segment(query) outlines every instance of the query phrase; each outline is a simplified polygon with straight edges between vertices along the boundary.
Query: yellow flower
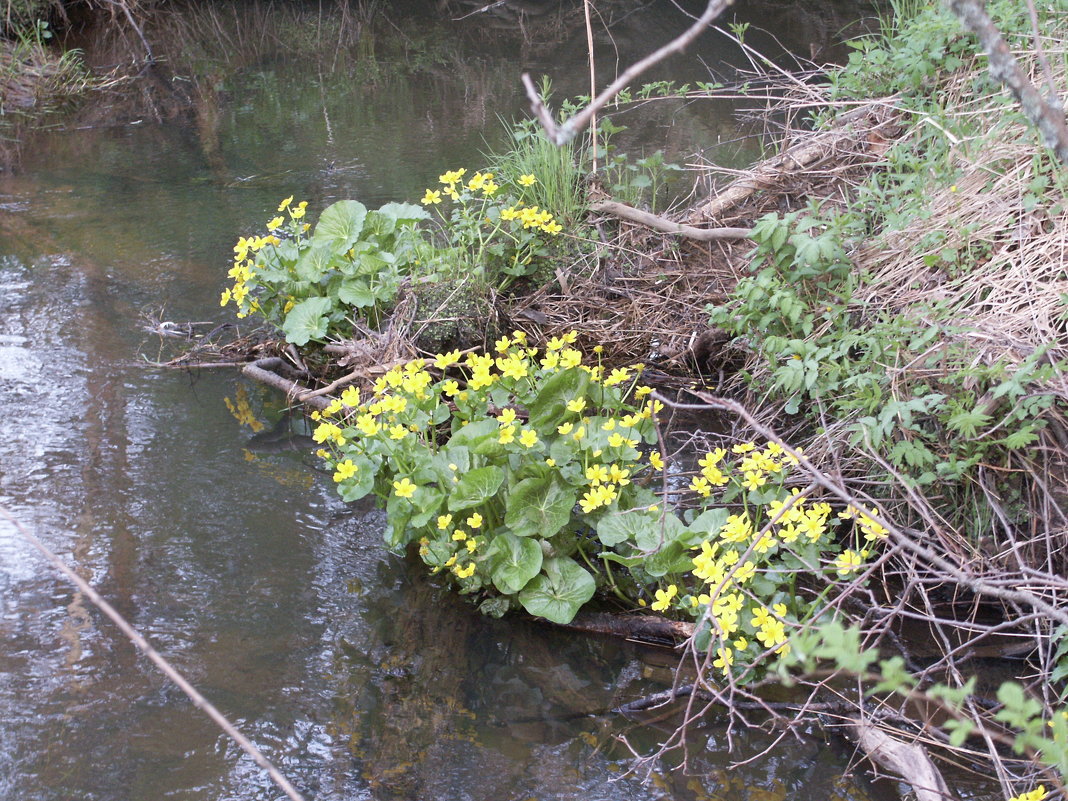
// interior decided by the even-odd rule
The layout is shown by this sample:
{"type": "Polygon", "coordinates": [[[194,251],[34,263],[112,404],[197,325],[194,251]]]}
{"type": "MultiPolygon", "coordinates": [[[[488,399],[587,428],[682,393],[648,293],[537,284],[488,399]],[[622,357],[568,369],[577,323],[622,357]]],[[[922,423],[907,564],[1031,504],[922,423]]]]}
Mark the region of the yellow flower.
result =
{"type": "Polygon", "coordinates": [[[296,208],[291,207],[289,210],[290,215],[294,220],[302,218],[306,214],[307,201],[301,201],[296,208]]]}
{"type": "Polygon", "coordinates": [[[718,656],[713,662],[713,666],[722,669],[725,674],[729,672],[730,667],[732,666],[734,661],[733,652],[730,647],[721,647],[716,649],[718,656]]]}
{"type": "Polygon", "coordinates": [[[600,464],[595,464],[586,468],[585,472],[585,476],[592,486],[597,486],[608,481],[609,477],[609,473],[605,466],[600,464]]]}
{"type": "Polygon", "coordinates": [[[518,182],[521,186],[528,187],[534,185],[537,181],[536,177],[532,174],[526,174],[519,177],[518,182]]]}
{"type": "Polygon", "coordinates": [[[512,423],[516,420],[516,413],[514,409],[509,407],[504,409],[497,417],[497,418],[501,425],[508,425],[512,423]]]}
{"type": "Polygon", "coordinates": [[[569,412],[580,413],[586,408],[586,398],[579,398],[567,402],[566,406],[569,412]]]}
{"type": "Polygon", "coordinates": [[[736,454],[743,454],[755,450],[755,444],[751,442],[741,443],[733,446],[731,450],[736,454]]]}
{"type": "Polygon", "coordinates": [[[467,518],[465,522],[471,529],[477,529],[481,527],[483,523],[483,518],[481,514],[476,512],[467,518]]]}
{"type": "Polygon", "coordinates": [[[650,608],[654,611],[664,611],[668,609],[671,604],[672,599],[678,594],[678,588],[675,584],[671,584],[666,590],[656,590],[655,595],[656,600],[652,603],[650,608]]]}
{"type": "Polygon", "coordinates": [[[399,425],[394,425],[389,428],[389,435],[391,439],[396,440],[402,439],[408,435],[408,429],[403,426],[398,424],[399,425]]]}
{"type": "Polygon", "coordinates": [[[848,548],[836,557],[834,565],[837,569],[838,576],[846,576],[858,570],[863,565],[863,560],[862,555],[848,548]]]}
{"type": "Polygon", "coordinates": [[[372,415],[368,413],[358,417],[356,423],[356,428],[363,434],[368,437],[376,436],[380,429],[379,425],[372,415]]]}
{"type": "Polygon", "coordinates": [[[754,491],[765,485],[768,479],[764,473],[755,471],[745,472],[742,484],[749,490],[754,491]]]}
{"type": "Polygon", "coordinates": [[[351,460],[347,459],[337,464],[333,479],[335,482],[339,483],[353,476],[357,472],[358,468],[351,460]]]}
{"type": "Polygon", "coordinates": [[[689,489],[706,498],[710,496],[711,490],[707,480],[703,476],[699,476],[692,479],[689,485],[689,489]]]}
{"type": "Polygon", "coordinates": [[[501,428],[499,433],[498,442],[501,444],[510,444],[514,441],[515,427],[514,425],[509,425],[501,428]]]}
{"type": "Polygon", "coordinates": [[[440,530],[446,530],[452,522],[452,514],[446,514],[438,516],[437,521],[437,528],[440,530]]]}
{"type": "Polygon", "coordinates": [[[465,541],[468,535],[463,529],[458,529],[451,534],[451,539],[455,541],[465,541]]]}
{"type": "Polygon", "coordinates": [[[279,206],[277,210],[280,212],[285,210],[289,206],[293,199],[293,195],[291,195],[284,199],[279,206]]]}
{"type": "Polygon", "coordinates": [[[272,219],[268,222],[266,226],[269,231],[274,231],[283,224],[284,220],[283,216],[277,216],[272,219]]]}
{"type": "Polygon", "coordinates": [[[342,403],[346,406],[353,408],[357,407],[360,402],[360,390],[356,387],[350,386],[344,390],[340,398],[342,403]]]}
{"type": "Polygon", "coordinates": [[[471,577],[475,571],[475,562],[469,562],[464,568],[453,568],[455,575],[459,578],[463,579],[471,577]]]}
{"type": "Polygon", "coordinates": [[[428,188],[420,202],[425,205],[440,204],[441,202],[441,191],[433,190],[428,188]]]}
{"type": "Polygon", "coordinates": [[[399,481],[394,481],[393,486],[396,496],[402,498],[411,498],[418,487],[406,477],[399,481]]]}
{"type": "Polygon", "coordinates": [[[525,429],[521,432],[519,440],[521,444],[528,448],[533,447],[538,441],[538,435],[533,429],[525,429]]]}
{"type": "Polygon", "coordinates": [[[565,435],[565,436],[571,432],[574,426],[572,422],[567,422],[557,427],[557,432],[561,435],[565,435]]]}
{"type": "Polygon", "coordinates": [[[313,440],[317,443],[323,443],[331,440],[340,446],[346,443],[339,427],[335,424],[323,422],[313,431],[313,440]]]}
{"type": "Polygon", "coordinates": [[[433,363],[435,368],[443,370],[457,363],[461,355],[459,350],[455,350],[445,353],[436,355],[433,363]]]}
{"type": "Polygon", "coordinates": [[[663,470],[664,466],[664,463],[659,452],[654,451],[649,454],[649,462],[656,470],[663,470]]]}
{"type": "Polygon", "coordinates": [[[226,306],[231,299],[231,292],[229,288],[226,288],[221,294],[220,302],[220,306],[226,306]]]}
{"type": "Polygon", "coordinates": [[[1047,797],[1048,793],[1045,789],[1044,785],[1040,785],[1033,790],[1023,793],[1008,800],[1010,801],[1042,801],[1047,797]]]}

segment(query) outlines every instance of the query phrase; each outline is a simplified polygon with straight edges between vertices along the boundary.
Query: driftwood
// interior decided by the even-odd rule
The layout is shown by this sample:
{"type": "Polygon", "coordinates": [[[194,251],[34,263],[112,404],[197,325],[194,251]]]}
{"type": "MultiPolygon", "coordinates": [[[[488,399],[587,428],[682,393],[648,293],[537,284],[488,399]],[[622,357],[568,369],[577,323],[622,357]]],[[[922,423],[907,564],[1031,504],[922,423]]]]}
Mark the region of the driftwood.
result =
{"type": "Polygon", "coordinates": [[[300,374],[278,356],[259,359],[244,366],[242,373],[248,377],[284,392],[288,398],[321,411],[325,410],[330,403],[331,399],[306,388],[295,380],[300,374]]]}
{"type": "Polygon", "coordinates": [[[684,642],[693,634],[693,623],[671,620],[663,617],[648,615],[634,615],[599,613],[580,613],[568,624],[564,624],[564,628],[584,632],[619,636],[646,643],[675,645],[684,642]]]}
{"type": "Polygon", "coordinates": [[[750,237],[751,229],[730,227],[720,228],[699,228],[669,220],[615,201],[599,201],[590,205],[592,211],[611,214],[661,232],[669,233],[700,241],[708,241],[728,239],[742,239],[750,237]]]}
{"type": "Polygon", "coordinates": [[[855,149],[858,145],[866,147],[884,140],[875,134],[879,128],[897,125],[895,115],[887,113],[893,109],[885,100],[865,104],[839,117],[834,127],[805,137],[800,143],[757,165],[749,172],[732,182],[702,205],[695,208],[687,218],[690,223],[706,222],[719,218],[726,212],[740,205],[758,191],[772,188],[780,184],[784,177],[801,171],[835,154],[839,146],[847,142],[855,149]]]}
{"type": "Polygon", "coordinates": [[[945,781],[923,747],[917,743],[907,743],[891,736],[882,729],[863,719],[854,719],[849,727],[859,746],[871,761],[900,777],[912,787],[918,801],[946,801],[954,798],[945,781]]]}

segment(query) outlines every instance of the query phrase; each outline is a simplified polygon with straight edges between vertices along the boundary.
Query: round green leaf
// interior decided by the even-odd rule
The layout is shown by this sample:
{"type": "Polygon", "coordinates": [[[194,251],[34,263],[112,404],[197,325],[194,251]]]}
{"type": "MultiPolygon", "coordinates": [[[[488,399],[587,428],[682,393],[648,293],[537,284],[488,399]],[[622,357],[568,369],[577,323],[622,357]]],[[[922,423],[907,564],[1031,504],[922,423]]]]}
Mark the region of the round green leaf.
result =
{"type": "Polygon", "coordinates": [[[547,539],[553,536],[568,522],[577,497],[576,492],[563,486],[551,477],[539,478],[529,478],[519,482],[509,494],[505,523],[517,536],[524,537],[538,536],[547,539]]]}
{"type": "Polygon", "coordinates": [[[503,594],[513,594],[519,592],[533,578],[538,574],[542,566],[543,558],[542,549],[536,540],[516,536],[508,532],[502,532],[495,537],[486,550],[486,556],[491,567],[491,577],[495,587],[503,594]]]}
{"type": "Polygon", "coordinates": [[[298,346],[302,346],[312,339],[320,339],[326,336],[328,324],[327,314],[331,311],[333,304],[329,298],[323,297],[317,297],[304,300],[296,304],[287,315],[282,327],[288,342],[298,346]]]}
{"type": "Polygon", "coordinates": [[[455,486],[449,498],[448,507],[450,511],[462,510],[483,503],[494,496],[503,482],[505,475],[503,470],[494,466],[488,466],[473,470],[465,474],[455,486]]]}
{"type": "Polygon", "coordinates": [[[519,601],[528,613],[559,624],[569,624],[581,606],[591,599],[596,589],[595,579],[571,558],[554,558],[545,560],[542,566],[543,572],[533,578],[519,594],[519,601]]]}
{"type": "Polygon", "coordinates": [[[347,251],[359,238],[364,226],[367,210],[363,203],[353,200],[342,200],[333,204],[323,211],[310,240],[312,246],[328,246],[334,253],[341,254],[347,251]]]}

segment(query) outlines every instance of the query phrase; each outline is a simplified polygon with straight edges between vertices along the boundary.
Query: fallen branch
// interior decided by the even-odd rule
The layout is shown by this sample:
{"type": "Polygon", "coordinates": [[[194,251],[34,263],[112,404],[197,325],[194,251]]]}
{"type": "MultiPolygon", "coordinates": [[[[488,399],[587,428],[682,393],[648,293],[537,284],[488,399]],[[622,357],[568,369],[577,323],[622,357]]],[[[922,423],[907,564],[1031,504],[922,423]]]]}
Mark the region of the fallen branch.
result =
{"type": "Polygon", "coordinates": [[[907,743],[891,736],[882,729],[863,719],[854,719],[848,727],[856,738],[858,745],[871,761],[900,777],[913,788],[917,801],[946,801],[953,798],[944,779],[922,746],[916,743],[907,743]]]}
{"type": "Polygon", "coordinates": [[[598,201],[590,206],[591,210],[616,216],[661,232],[675,234],[699,241],[708,241],[730,239],[745,239],[751,235],[751,229],[727,227],[721,228],[699,228],[669,220],[615,201],[598,201]]]}
{"type": "Polygon", "coordinates": [[[250,378],[282,391],[293,401],[304,404],[320,411],[325,410],[332,400],[308,389],[292,378],[283,376],[280,372],[286,372],[295,377],[296,373],[281,357],[266,357],[249,363],[242,369],[242,373],[250,378]]]}
{"type": "Polygon", "coordinates": [[[895,122],[892,116],[886,115],[888,106],[887,101],[881,100],[871,103],[867,103],[838,117],[834,126],[828,130],[815,133],[779,154],[760,163],[747,173],[729,184],[706,203],[693,210],[688,218],[690,222],[714,220],[720,217],[727,211],[740,205],[755,193],[781,184],[784,176],[791,175],[813,165],[834,153],[839,144],[845,141],[858,141],[857,122],[877,116],[874,124],[865,130],[868,135],[863,141],[870,143],[871,134],[881,127],[895,122]]]}
{"type": "Polygon", "coordinates": [[[649,615],[621,615],[602,613],[580,613],[568,624],[564,624],[564,628],[585,632],[627,637],[638,641],[672,645],[686,641],[693,634],[693,624],[689,622],[677,621],[662,617],[649,615]]]}
{"type": "Polygon", "coordinates": [[[49,561],[54,567],[110,619],[130,641],[172,681],[180,688],[196,707],[204,712],[259,766],[266,771],[278,787],[293,801],[303,801],[302,796],[265,756],[245,737],[164,658],[151,645],[135,628],[131,625],[79,575],[21,524],[4,506],[0,505],[0,515],[13,525],[17,532],[49,561]]]}

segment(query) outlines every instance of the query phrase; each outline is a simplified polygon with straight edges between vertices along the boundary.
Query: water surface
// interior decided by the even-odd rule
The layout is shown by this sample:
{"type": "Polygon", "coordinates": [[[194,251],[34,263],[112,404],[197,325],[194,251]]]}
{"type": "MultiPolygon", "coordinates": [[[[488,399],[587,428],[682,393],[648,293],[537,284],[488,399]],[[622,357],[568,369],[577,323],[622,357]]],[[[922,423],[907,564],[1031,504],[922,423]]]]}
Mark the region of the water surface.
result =
{"type": "MultiPolygon", "coordinates": [[[[693,739],[684,771],[678,754],[633,775],[633,751],[650,754],[675,724],[636,727],[610,711],[621,703],[665,687],[671,655],[513,619],[487,620],[433,582],[419,565],[383,551],[381,513],[368,505],[344,506],[307,451],[287,448],[285,431],[304,432],[277,396],[226,371],[174,372],[145,366],[161,352],[141,318],[227,321],[217,302],[235,236],[260,226],[286,194],[310,200],[313,210],[344,196],[374,204],[415,198],[447,167],[479,165],[479,152],[500,140],[498,117],[520,112],[519,67],[552,72],[565,93],[583,91],[584,37],[571,28],[532,27],[527,38],[489,36],[478,18],[442,42],[411,23],[396,26],[396,41],[376,32],[378,56],[317,57],[268,37],[220,51],[200,16],[170,22],[201,79],[195,112],[159,122],[131,101],[85,115],[94,125],[42,134],[27,145],[20,168],[0,179],[0,499],[124,614],[294,781],[308,799],[703,799],[868,798],[867,789],[846,774],[849,749],[814,737],[736,732],[731,756],[724,725],[714,721],[693,739]]],[[[0,797],[30,801],[139,801],[279,798],[268,779],[6,525],[0,525],[0,797]]],[[[678,104],[634,118],[629,145],[711,147],[742,135],[728,104],[678,104]]],[[[672,4],[620,2],[603,6],[614,23],[597,45],[607,61],[624,63],[686,20],[672,4]]],[[[283,5],[288,25],[340,26],[316,3],[283,5]]],[[[708,36],[695,55],[725,73],[739,56],[708,36]]],[[[742,162],[756,152],[752,143],[720,151],[742,162]]]]}

